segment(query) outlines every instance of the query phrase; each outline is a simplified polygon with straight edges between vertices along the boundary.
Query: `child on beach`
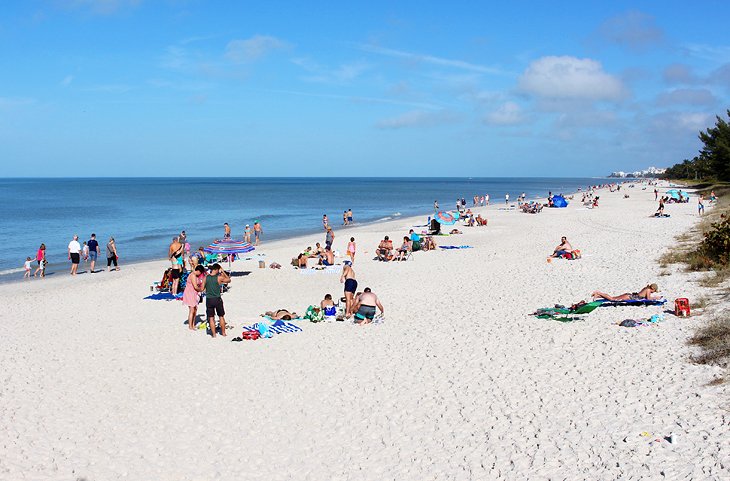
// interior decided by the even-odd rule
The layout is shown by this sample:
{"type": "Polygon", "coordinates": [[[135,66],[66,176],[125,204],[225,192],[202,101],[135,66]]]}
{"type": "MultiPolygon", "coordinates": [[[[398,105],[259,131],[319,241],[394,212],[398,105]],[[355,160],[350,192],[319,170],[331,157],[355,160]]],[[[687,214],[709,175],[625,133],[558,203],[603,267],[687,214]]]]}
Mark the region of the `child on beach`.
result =
{"type": "Polygon", "coordinates": [[[31,264],[31,257],[28,256],[24,264],[24,278],[30,278],[31,264]]]}
{"type": "Polygon", "coordinates": [[[352,263],[354,264],[354,260],[356,251],[356,245],[354,237],[351,237],[347,247],[347,254],[350,258],[352,263]]]}
{"type": "Polygon", "coordinates": [[[82,250],[83,256],[85,262],[88,262],[89,256],[89,247],[87,244],[87,242],[83,242],[83,246],[82,250]]]}
{"type": "Polygon", "coordinates": [[[36,258],[38,265],[37,269],[34,273],[34,278],[40,272],[42,278],[45,274],[46,257],[45,255],[46,247],[43,242],[38,249],[36,258]]]}
{"type": "Polygon", "coordinates": [[[218,315],[221,332],[221,336],[227,336],[226,332],[225,313],[223,301],[221,297],[221,285],[230,283],[231,279],[227,273],[223,271],[220,265],[216,263],[210,267],[209,274],[205,279],[204,285],[206,296],[206,312],[209,328],[211,332],[211,337],[216,338],[216,329],[215,316],[218,315]]]}
{"type": "Polygon", "coordinates": [[[247,224],[245,225],[244,234],[244,242],[249,243],[251,242],[251,230],[249,225],[247,224]]]}

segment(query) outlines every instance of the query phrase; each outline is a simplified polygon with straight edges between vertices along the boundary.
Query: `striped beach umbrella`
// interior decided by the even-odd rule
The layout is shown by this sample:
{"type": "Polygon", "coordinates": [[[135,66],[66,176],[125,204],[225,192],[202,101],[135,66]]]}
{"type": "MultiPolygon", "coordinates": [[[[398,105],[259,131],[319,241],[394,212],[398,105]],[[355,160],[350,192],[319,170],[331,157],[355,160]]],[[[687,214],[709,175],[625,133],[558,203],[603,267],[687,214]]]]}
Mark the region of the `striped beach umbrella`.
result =
{"type": "Polygon", "coordinates": [[[451,225],[456,224],[457,220],[450,212],[440,211],[435,214],[435,218],[440,224],[445,225],[451,225]]]}
{"type": "Polygon", "coordinates": [[[228,257],[229,269],[230,271],[233,256],[237,254],[242,254],[250,252],[254,250],[254,246],[246,242],[229,239],[225,239],[221,240],[216,240],[211,244],[204,248],[204,251],[209,253],[226,255],[228,257]]]}

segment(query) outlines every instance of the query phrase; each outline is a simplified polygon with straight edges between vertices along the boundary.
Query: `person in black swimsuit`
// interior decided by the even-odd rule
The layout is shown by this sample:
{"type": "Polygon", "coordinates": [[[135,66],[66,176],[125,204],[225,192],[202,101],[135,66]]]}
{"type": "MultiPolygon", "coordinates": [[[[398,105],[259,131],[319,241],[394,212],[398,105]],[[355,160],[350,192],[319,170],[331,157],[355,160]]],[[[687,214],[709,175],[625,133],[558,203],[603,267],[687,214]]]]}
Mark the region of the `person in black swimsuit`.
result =
{"type": "Polygon", "coordinates": [[[354,305],[354,296],[357,289],[357,282],[355,278],[355,273],[351,266],[351,262],[345,260],[340,282],[344,284],[344,293],[346,301],[346,308],[345,317],[349,319],[353,314],[352,310],[354,305]]]}

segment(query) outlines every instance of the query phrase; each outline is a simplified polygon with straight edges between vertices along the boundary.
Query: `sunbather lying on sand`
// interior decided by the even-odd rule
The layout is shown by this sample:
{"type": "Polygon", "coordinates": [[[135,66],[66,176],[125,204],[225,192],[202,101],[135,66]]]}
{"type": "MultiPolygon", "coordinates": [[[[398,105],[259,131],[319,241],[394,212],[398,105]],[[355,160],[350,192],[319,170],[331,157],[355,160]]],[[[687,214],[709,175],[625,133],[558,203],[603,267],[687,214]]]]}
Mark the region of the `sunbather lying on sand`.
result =
{"type": "Polygon", "coordinates": [[[595,290],[591,295],[594,300],[601,299],[605,299],[611,301],[643,300],[652,300],[661,299],[660,295],[656,294],[659,290],[656,283],[649,284],[638,292],[630,293],[625,293],[614,296],[604,293],[595,290]]]}
{"type": "Polygon", "coordinates": [[[268,311],[263,315],[269,317],[274,320],[290,320],[299,316],[295,312],[291,312],[285,309],[280,309],[276,311],[268,311]]]}

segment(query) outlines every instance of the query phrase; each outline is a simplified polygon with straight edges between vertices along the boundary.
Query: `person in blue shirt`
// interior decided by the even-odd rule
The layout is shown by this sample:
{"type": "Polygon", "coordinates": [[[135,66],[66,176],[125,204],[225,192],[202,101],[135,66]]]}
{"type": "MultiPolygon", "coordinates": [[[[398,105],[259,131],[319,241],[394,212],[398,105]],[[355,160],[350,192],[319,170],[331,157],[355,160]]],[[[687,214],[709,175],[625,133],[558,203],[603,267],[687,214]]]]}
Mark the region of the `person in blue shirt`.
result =
{"type": "Polygon", "coordinates": [[[100,248],[98,242],[94,233],[91,234],[91,239],[87,242],[89,259],[90,261],[90,272],[94,274],[95,264],[97,259],[100,252],[100,248]]]}

